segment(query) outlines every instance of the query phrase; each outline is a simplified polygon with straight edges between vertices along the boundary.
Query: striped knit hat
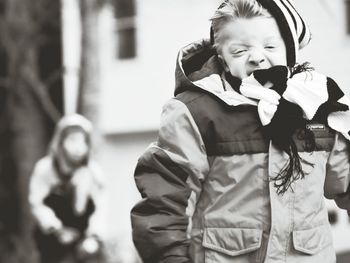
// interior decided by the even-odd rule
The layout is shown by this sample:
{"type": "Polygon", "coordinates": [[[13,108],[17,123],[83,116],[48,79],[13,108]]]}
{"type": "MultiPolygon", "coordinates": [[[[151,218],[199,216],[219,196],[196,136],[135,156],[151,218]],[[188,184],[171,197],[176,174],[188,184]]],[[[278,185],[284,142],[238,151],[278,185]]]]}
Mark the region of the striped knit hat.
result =
{"type": "MultiPolygon", "coordinates": [[[[297,60],[298,50],[303,48],[310,42],[311,38],[311,33],[308,26],[304,20],[295,8],[291,1],[292,0],[255,0],[258,2],[266,9],[270,12],[270,13],[276,20],[285,43],[287,51],[287,65],[292,67],[296,64],[297,60]]],[[[234,2],[236,0],[224,0],[221,4],[218,9],[220,9],[227,5],[234,2]]],[[[211,43],[214,44],[214,33],[211,28],[211,43]]]]}

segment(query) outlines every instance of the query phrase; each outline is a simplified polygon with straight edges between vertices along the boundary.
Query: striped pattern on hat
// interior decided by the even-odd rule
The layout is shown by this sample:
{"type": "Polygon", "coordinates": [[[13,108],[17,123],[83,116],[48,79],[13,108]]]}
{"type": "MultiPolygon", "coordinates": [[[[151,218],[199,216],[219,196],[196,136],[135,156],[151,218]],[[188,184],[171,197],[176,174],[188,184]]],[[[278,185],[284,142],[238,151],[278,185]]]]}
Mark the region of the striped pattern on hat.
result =
{"type": "Polygon", "coordinates": [[[288,0],[257,0],[261,5],[269,11],[276,20],[281,32],[283,38],[284,38],[287,50],[287,62],[289,66],[294,66],[297,60],[298,50],[303,48],[310,42],[311,38],[311,33],[308,26],[305,21],[301,16],[292,3],[288,0]]]}

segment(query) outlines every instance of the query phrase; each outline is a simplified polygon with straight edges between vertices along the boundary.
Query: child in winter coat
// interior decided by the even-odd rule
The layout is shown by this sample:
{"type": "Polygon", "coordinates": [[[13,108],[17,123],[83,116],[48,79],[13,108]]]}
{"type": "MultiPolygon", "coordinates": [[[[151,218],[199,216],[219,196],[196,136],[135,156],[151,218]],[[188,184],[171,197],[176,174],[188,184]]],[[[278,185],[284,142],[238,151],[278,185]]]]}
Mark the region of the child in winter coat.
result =
{"type": "Polygon", "coordinates": [[[350,191],[349,138],[350,102],[332,79],[314,71],[308,64],[297,64],[297,51],[310,41],[310,33],[306,24],[289,0],[227,0],[222,3],[212,18],[211,41],[203,40],[185,47],[179,54],[177,63],[175,97],[164,106],[158,138],[139,159],[135,172],[136,184],[143,198],[131,211],[134,243],[145,263],[183,263],[270,262],[307,263],[311,262],[334,263],[335,255],[324,197],[335,199],[339,206],[350,211],[350,191]]]}
{"type": "Polygon", "coordinates": [[[68,262],[88,262],[87,258],[99,258],[101,242],[98,236],[96,209],[101,206],[101,193],[103,182],[99,166],[91,159],[92,137],[92,124],[81,115],[73,114],[62,118],[57,125],[50,147],[48,155],[39,160],[35,166],[30,182],[29,200],[32,212],[37,222],[38,227],[35,233],[35,238],[41,258],[41,262],[49,263],[68,262]]]}

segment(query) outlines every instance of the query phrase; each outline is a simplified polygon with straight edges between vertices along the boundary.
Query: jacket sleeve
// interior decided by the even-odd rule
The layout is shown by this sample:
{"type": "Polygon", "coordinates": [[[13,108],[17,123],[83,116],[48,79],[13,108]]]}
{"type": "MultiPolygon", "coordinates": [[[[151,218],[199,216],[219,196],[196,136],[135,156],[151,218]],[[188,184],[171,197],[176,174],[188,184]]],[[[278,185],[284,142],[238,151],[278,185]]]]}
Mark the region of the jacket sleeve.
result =
{"type": "Polygon", "coordinates": [[[143,199],[132,209],[131,215],[134,243],[144,263],[178,263],[191,262],[188,253],[190,241],[188,233],[191,227],[190,223],[201,188],[202,183],[209,170],[209,166],[203,141],[196,125],[187,107],[180,101],[173,99],[164,105],[160,127],[158,141],[150,146],[140,158],[135,171],[135,181],[143,199]]]}
{"type": "Polygon", "coordinates": [[[51,162],[49,158],[44,158],[39,160],[35,166],[30,180],[29,189],[29,201],[32,213],[37,222],[40,227],[44,232],[49,233],[59,229],[62,227],[62,223],[56,216],[53,210],[44,204],[44,200],[49,194],[54,183],[55,185],[52,169],[51,162]]]}
{"type": "Polygon", "coordinates": [[[349,143],[341,134],[337,134],[336,137],[334,146],[328,160],[327,167],[327,174],[325,184],[325,196],[330,199],[334,199],[338,207],[342,208],[347,210],[350,216],[350,161],[350,154],[349,143]]]}

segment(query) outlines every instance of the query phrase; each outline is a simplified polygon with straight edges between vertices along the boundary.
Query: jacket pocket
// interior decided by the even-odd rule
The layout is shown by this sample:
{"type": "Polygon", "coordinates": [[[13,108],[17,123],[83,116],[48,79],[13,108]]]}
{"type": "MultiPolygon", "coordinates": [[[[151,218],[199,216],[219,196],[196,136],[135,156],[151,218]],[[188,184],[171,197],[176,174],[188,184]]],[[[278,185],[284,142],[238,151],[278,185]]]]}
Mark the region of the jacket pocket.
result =
{"type": "Polygon", "coordinates": [[[235,228],[206,228],[204,231],[203,241],[202,245],[206,248],[214,251],[222,253],[229,256],[236,256],[248,253],[259,249],[261,245],[262,239],[262,230],[255,229],[235,228]]]}
{"type": "Polygon", "coordinates": [[[314,255],[318,253],[323,249],[328,246],[332,244],[332,236],[330,228],[328,225],[323,225],[310,229],[293,231],[293,243],[295,250],[310,255],[314,255]]]}

